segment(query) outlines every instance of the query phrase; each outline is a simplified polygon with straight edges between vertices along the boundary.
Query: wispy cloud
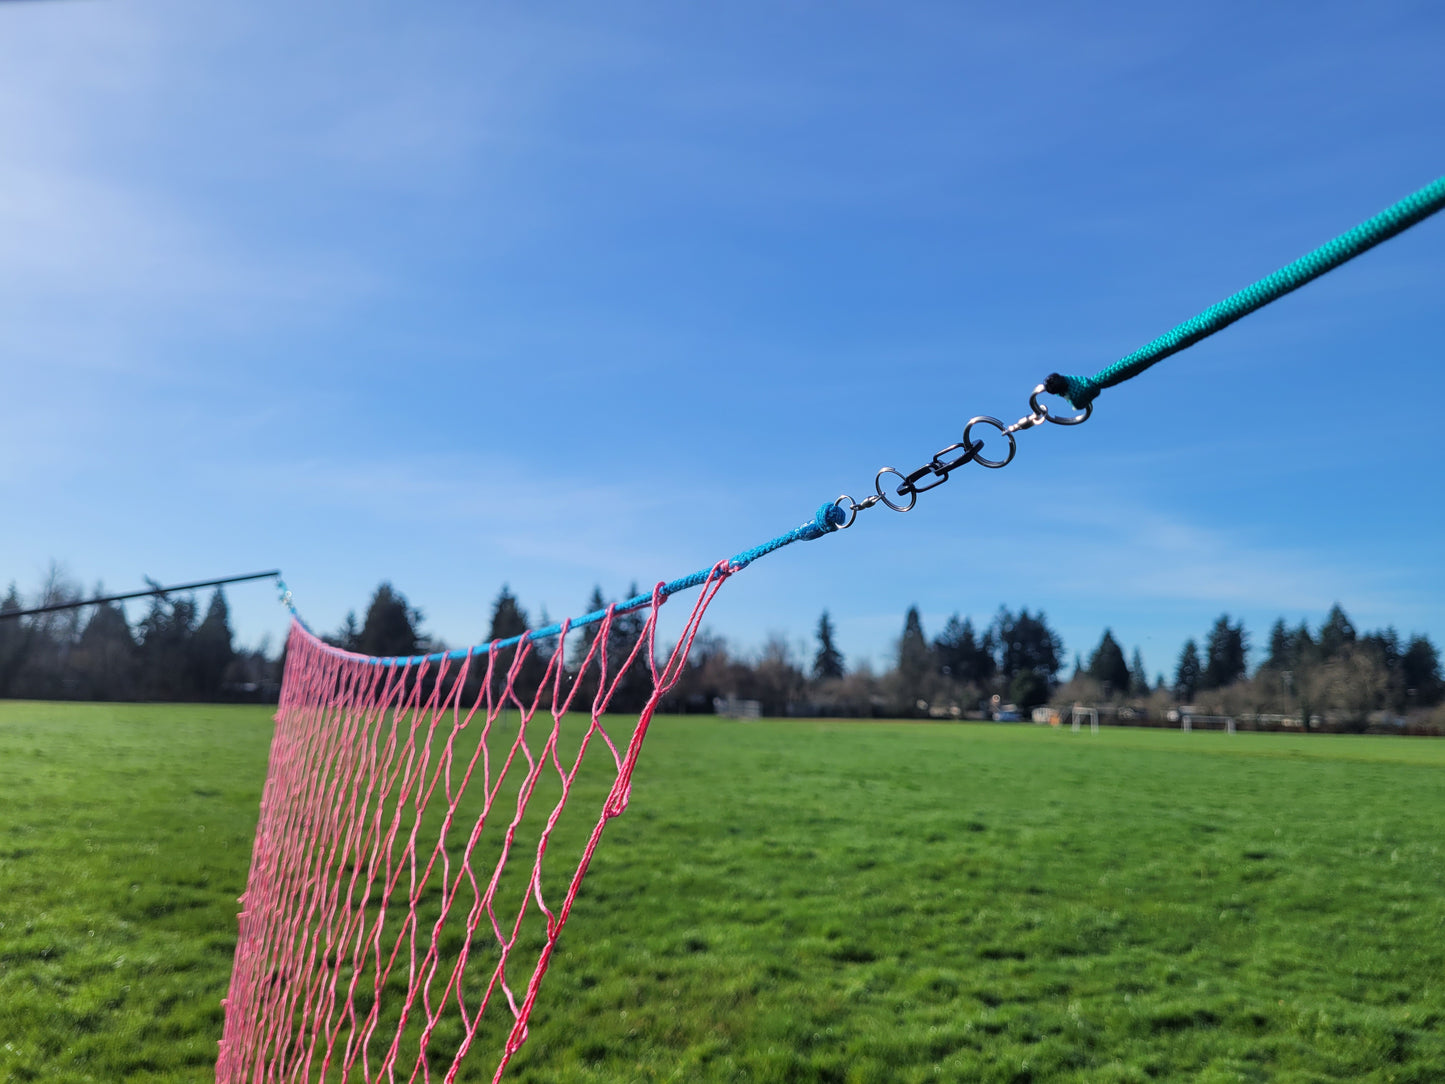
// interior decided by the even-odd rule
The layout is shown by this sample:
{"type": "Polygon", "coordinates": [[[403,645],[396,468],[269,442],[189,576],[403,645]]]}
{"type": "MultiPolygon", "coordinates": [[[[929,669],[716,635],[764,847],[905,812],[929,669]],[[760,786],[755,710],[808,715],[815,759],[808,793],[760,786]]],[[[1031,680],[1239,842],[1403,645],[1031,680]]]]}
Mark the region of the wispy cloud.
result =
{"type": "MultiPolygon", "coordinates": [[[[585,480],[574,473],[501,457],[462,455],[426,460],[393,457],[369,462],[343,462],[308,458],[253,467],[237,477],[238,493],[251,500],[264,493],[269,501],[359,526],[374,524],[415,527],[423,536],[446,538],[448,549],[456,545],[492,559],[584,570],[613,582],[652,573],[674,575],[693,571],[676,563],[688,559],[688,538],[703,532],[695,512],[679,511],[667,485],[585,480]],[[654,529],[659,521],[669,524],[666,533],[654,529]]],[[[710,504],[711,515],[729,502],[721,495],[710,504]]]]}
{"type": "Polygon", "coordinates": [[[1190,517],[1124,501],[1050,504],[1047,532],[1024,527],[1006,538],[978,539],[976,545],[987,552],[992,566],[1035,581],[1041,596],[1090,602],[1127,600],[1127,605],[1175,604],[1250,611],[1313,612],[1342,597],[1362,611],[1382,612],[1409,605],[1407,576],[1331,544],[1327,537],[1310,546],[1280,544],[1278,533],[1253,531],[1237,523],[1221,527],[1190,517]]]}

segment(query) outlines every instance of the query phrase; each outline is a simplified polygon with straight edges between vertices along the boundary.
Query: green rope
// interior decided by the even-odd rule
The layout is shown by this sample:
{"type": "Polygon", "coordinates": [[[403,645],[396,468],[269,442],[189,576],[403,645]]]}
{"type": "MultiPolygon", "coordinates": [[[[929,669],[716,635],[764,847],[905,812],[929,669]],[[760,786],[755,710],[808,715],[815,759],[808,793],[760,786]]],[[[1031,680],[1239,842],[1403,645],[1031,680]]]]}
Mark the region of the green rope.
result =
{"type": "Polygon", "coordinates": [[[1192,345],[1262,307],[1295,290],[1445,208],[1445,177],[1441,177],[1351,230],[1213,306],[1090,377],[1051,375],[1044,384],[1048,392],[1062,396],[1081,409],[1088,405],[1100,391],[1134,377],[1157,362],[1192,345]]]}

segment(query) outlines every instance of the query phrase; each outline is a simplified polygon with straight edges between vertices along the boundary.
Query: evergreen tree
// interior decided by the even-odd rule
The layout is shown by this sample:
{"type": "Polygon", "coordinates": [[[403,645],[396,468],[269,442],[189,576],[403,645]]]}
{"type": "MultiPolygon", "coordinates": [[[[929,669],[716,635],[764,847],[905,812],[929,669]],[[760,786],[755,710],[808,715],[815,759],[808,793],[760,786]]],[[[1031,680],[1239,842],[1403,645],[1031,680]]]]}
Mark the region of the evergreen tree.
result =
{"type": "Polygon", "coordinates": [[[1332,606],[1320,631],[1318,641],[1319,652],[1325,661],[1337,659],[1343,655],[1346,647],[1356,641],[1356,630],[1338,603],[1332,606]]]}
{"type": "Polygon", "coordinates": [[[1412,703],[1417,706],[1432,706],[1440,702],[1445,695],[1445,684],[1442,680],[1439,654],[1427,636],[1412,636],[1401,658],[1401,676],[1407,691],[1413,690],[1412,703]]]}
{"type": "MultiPolygon", "coordinates": [[[[0,617],[0,697],[11,696],[14,679],[24,660],[25,646],[25,629],[21,618],[0,617]]],[[[11,582],[4,599],[0,601],[0,614],[17,613],[24,608],[15,583],[11,582]]]]}
{"type": "Polygon", "coordinates": [[[989,632],[988,643],[998,654],[997,673],[1002,677],[1002,690],[1021,710],[1026,711],[1046,701],[1057,673],[1062,664],[1063,646],[1059,637],[1049,628],[1044,614],[1031,615],[1025,607],[1016,616],[1005,607],[1001,607],[989,632]]]}
{"type": "MultiPolygon", "coordinates": [[[[623,659],[631,652],[633,647],[646,628],[648,609],[644,608],[634,609],[617,615],[612,628],[623,659]]],[[[623,601],[627,602],[641,596],[637,582],[633,581],[629,586],[623,601]]],[[[638,660],[645,664],[646,656],[646,647],[638,653],[638,660]]]]}
{"type": "Polygon", "coordinates": [[[406,598],[387,581],[379,585],[370,602],[358,639],[356,650],[364,654],[383,657],[405,657],[419,654],[421,639],[418,627],[422,618],[420,612],[408,606],[406,598]]]}
{"type": "Polygon", "coordinates": [[[1188,639],[1184,645],[1177,664],[1174,684],[1175,694],[1180,702],[1187,703],[1193,700],[1200,686],[1201,668],[1197,645],[1193,639],[1188,639]]]}
{"type": "MultiPolygon", "coordinates": [[[[513,694],[521,703],[530,707],[545,673],[545,664],[532,644],[519,644],[514,647],[500,650],[498,663],[500,672],[493,675],[498,694],[518,650],[526,649],[526,654],[516,676],[513,686],[513,694]]],[[[530,628],[528,616],[508,586],[504,584],[493,606],[488,638],[489,642],[505,640],[520,636],[530,628]]],[[[620,661],[609,658],[609,664],[614,670],[620,661]]],[[[609,639],[608,649],[610,657],[614,649],[609,639]]]]}
{"type": "Polygon", "coordinates": [[[509,585],[504,584],[496,600],[494,601],[488,637],[489,642],[508,639],[519,636],[528,630],[527,616],[516,598],[510,591],[509,585]]]}
{"type": "Polygon", "coordinates": [[[142,697],[160,700],[188,700],[196,694],[189,660],[189,645],[195,626],[195,602],[189,596],[172,601],[166,596],[157,594],[152,599],[150,610],[139,625],[139,667],[138,682],[142,697]]]}
{"type": "Polygon", "coordinates": [[[361,628],[358,624],[355,610],[349,610],[346,615],[344,622],[335,639],[335,645],[349,651],[358,651],[361,640],[361,628]]]}
{"type": "MultiPolygon", "coordinates": [[[[574,641],[573,656],[570,665],[574,668],[580,668],[596,640],[600,629],[600,623],[594,623],[581,627],[578,638],[574,641]]],[[[583,610],[584,615],[607,609],[607,603],[599,585],[594,589],[583,610]]]]}
{"type": "MultiPolygon", "coordinates": [[[[532,642],[533,651],[545,670],[553,654],[561,648],[560,640],[555,636],[535,638],[532,642]]],[[[552,620],[545,606],[541,610],[534,628],[539,630],[557,624],[552,620]]]]}
{"type": "Polygon", "coordinates": [[[1009,684],[1022,671],[1030,671],[1042,678],[1046,687],[1051,683],[1061,666],[1062,644],[1058,636],[1048,627],[1044,613],[1031,616],[1025,607],[1015,616],[1005,608],[1001,608],[991,631],[996,640],[999,653],[999,672],[1009,684]]]}
{"type": "Polygon", "coordinates": [[[1139,649],[1136,647],[1133,652],[1130,665],[1130,695],[1137,697],[1147,696],[1150,690],[1150,685],[1146,669],[1145,669],[1139,649]]]}
{"type": "Polygon", "coordinates": [[[1088,667],[1088,674],[1104,687],[1105,695],[1116,694],[1127,694],[1130,688],[1130,671],[1120,647],[1112,636],[1111,630],[1106,628],[1099,645],[1092,654],[1088,667]]]}
{"type": "Polygon", "coordinates": [[[1203,670],[1200,676],[1199,688],[1208,690],[1224,688],[1245,676],[1247,665],[1247,642],[1242,623],[1231,625],[1227,613],[1218,618],[1211,631],[1206,647],[1206,656],[1203,670]]]}
{"type": "MultiPolygon", "coordinates": [[[[129,699],[135,695],[136,645],[122,610],[116,605],[101,605],[94,609],[82,632],[71,661],[82,697],[95,700],[129,699]]],[[[105,594],[98,585],[93,598],[105,594]]]]}
{"type": "Polygon", "coordinates": [[[1301,669],[1307,668],[1315,663],[1318,653],[1317,646],[1309,631],[1307,623],[1302,621],[1292,634],[1289,655],[1292,668],[1301,669]]]}
{"type": "Polygon", "coordinates": [[[1293,656],[1294,640],[1283,619],[1279,617],[1271,628],[1269,643],[1269,655],[1261,668],[1283,671],[1294,669],[1295,663],[1293,656]]]}
{"type": "Polygon", "coordinates": [[[229,621],[229,611],[223,591],[217,587],[211,599],[205,616],[191,638],[188,646],[194,693],[204,699],[216,699],[221,695],[223,679],[234,656],[232,641],[233,636],[229,621]]]}
{"type": "Polygon", "coordinates": [[[978,640],[978,648],[975,657],[975,682],[981,686],[988,684],[994,679],[998,672],[999,641],[996,630],[989,626],[978,640]]]}
{"type": "Polygon", "coordinates": [[[991,659],[986,659],[986,647],[979,641],[970,619],[960,620],[959,615],[954,613],[949,619],[940,635],[933,643],[936,670],[941,674],[963,684],[981,684],[986,678],[986,673],[992,669],[991,659]]]}
{"type": "Polygon", "coordinates": [[[1396,677],[1399,671],[1402,657],[1402,650],[1398,633],[1392,626],[1387,628],[1368,633],[1359,637],[1358,643],[1360,647],[1378,659],[1387,673],[1396,677]]]}
{"type": "MultiPolygon", "coordinates": [[[[598,684],[597,676],[601,665],[601,645],[589,663],[587,660],[601,629],[600,621],[581,627],[571,649],[570,669],[576,674],[577,691],[574,696],[574,705],[580,710],[590,710],[596,695],[598,684]]],[[[584,615],[606,610],[607,603],[599,584],[594,589],[583,609],[584,615]]]]}
{"type": "Polygon", "coordinates": [[[845,672],[844,658],[833,643],[834,632],[828,613],[825,609],[820,618],[816,634],[819,646],[813,664],[813,677],[819,680],[838,679],[843,677],[845,672]]]}
{"type": "MultiPolygon", "coordinates": [[[[639,609],[624,613],[615,614],[608,645],[609,664],[615,687],[608,710],[630,712],[642,710],[651,692],[651,677],[648,667],[647,648],[645,644],[638,650],[629,667],[627,663],[646,627],[646,610],[639,609]]],[[[632,582],[623,602],[640,596],[638,585],[632,582]]]]}
{"type": "Polygon", "coordinates": [[[897,671],[899,699],[905,710],[912,710],[918,701],[926,698],[926,681],[932,666],[932,654],[922,628],[921,620],[916,606],[911,606],[906,613],[903,633],[898,644],[897,671]]]}

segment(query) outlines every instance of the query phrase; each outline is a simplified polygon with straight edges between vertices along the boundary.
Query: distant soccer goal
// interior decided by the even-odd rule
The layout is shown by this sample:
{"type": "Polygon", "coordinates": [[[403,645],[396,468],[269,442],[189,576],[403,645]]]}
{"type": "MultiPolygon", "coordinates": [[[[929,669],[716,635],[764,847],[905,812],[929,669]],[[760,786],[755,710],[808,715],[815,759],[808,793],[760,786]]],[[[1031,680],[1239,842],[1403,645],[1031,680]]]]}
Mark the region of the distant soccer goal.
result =
{"type": "Polygon", "coordinates": [[[713,702],[715,714],[722,717],[750,720],[755,720],[761,717],[761,702],[757,700],[743,699],[732,697],[715,697],[713,702]]]}
{"type": "Polygon", "coordinates": [[[1223,731],[1233,735],[1236,731],[1236,719],[1230,716],[1207,714],[1182,710],[1177,713],[1181,731],[1188,732],[1197,729],[1223,731]]]}
{"type": "Polygon", "coordinates": [[[1098,713],[1096,708],[1074,704],[1071,711],[1071,728],[1074,733],[1080,732],[1082,724],[1087,720],[1091,733],[1097,734],[1099,730],[1098,713]]]}

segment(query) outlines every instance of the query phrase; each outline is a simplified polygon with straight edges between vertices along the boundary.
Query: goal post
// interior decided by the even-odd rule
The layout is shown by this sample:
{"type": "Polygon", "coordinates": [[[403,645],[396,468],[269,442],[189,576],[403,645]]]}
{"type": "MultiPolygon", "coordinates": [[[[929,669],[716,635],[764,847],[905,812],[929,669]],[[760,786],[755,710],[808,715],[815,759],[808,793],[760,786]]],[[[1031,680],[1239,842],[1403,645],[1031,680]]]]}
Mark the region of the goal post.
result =
{"type": "Polygon", "coordinates": [[[1095,707],[1086,707],[1077,703],[1072,706],[1071,713],[1071,728],[1073,733],[1080,733],[1083,722],[1087,721],[1091,733],[1096,735],[1099,731],[1098,712],[1095,707]]]}

